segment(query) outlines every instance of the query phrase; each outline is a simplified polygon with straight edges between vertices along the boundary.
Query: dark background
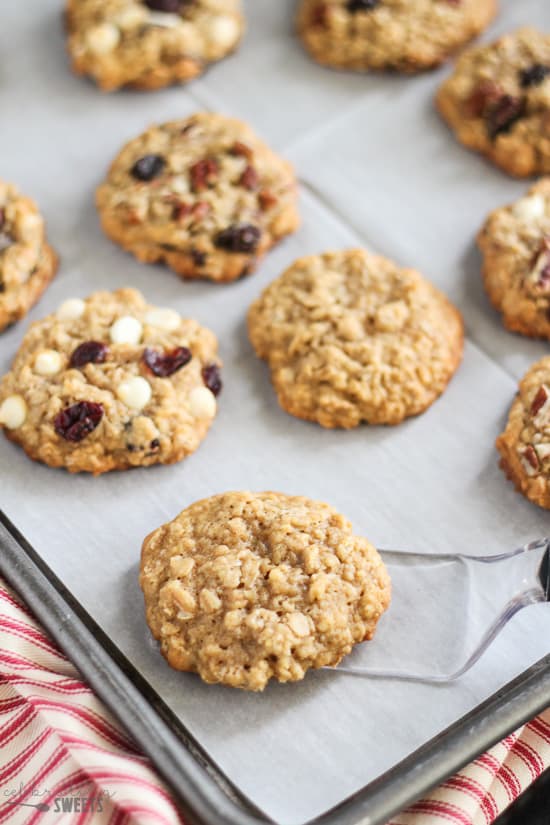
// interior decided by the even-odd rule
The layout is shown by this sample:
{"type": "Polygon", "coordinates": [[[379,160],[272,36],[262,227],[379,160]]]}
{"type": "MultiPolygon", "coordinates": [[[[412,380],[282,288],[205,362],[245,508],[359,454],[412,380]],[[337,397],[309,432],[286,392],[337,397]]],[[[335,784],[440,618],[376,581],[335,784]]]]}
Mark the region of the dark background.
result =
{"type": "Polygon", "coordinates": [[[550,825],[550,768],[533,784],[533,786],[524,794],[505,812],[495,821],[494,825],[550,825]]]}

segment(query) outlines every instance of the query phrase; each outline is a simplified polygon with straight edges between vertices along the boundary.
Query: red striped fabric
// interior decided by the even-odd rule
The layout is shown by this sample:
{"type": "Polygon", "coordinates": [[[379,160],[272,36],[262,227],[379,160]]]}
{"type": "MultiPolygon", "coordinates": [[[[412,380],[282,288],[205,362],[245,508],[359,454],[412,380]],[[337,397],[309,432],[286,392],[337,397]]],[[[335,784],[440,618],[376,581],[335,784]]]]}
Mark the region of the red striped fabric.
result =
{"type": "MultiPolygon", "coordinates": [[[[78,673],[37,624],[9,587],[0,580],[0,825],[185,825],[169,794],[149,763],[88,687],[79,678],[78,673]]],[[[550,711],[500,743],[424,799],[394,819],[387,825],[489,825],[550,763],[550,711]]]]}

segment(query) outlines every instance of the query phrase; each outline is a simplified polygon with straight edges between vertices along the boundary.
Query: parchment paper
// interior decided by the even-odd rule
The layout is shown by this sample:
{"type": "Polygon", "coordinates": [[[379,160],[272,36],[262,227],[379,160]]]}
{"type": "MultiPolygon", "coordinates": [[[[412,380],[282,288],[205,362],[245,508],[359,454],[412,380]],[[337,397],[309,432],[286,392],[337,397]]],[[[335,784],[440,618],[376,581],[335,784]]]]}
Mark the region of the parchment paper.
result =
{"type": "MultiPolygon", "coordinates": [[[[0,339],[0,368],[6,369],[30,322],[55,308],[66,297],[132,284],[153,303],[172,306],[210,326],[220,337],[226,383],[214,429],[196,454],[178,466],[78,478],[31,462],[22,451],[0,438],[1,506],[80,601],[189,728],[229,777],[272,817],[287,825],[315,816],[366,784],[549,651],[550,612],[544,604],[518,614],[478,665],[456,685],[434,688],[315,672],[299,684],[271,687],[262,695],[203,685],[196,676],[173,673],[158,655],[147,634],[136,578],[141,538],[197,498],[228,489],[273,489],[325,499],[351,517],[356,528],[382,547],[482,554],[507,550],[548,533],[550,517],[515,493],[498,468],[493,442],[503,426],[520,374],[549,347],[504,332],[483,294],[473,236],[488,210],[517,197],[526,188],[459,146],[432,110],[433,92],[448,69],[415,78],[356,76],[332,72],[311,63],[292,34],[292,0],[248,0],[249,33],[241,51],[190,86],[149,93],[102,94],[91,84],[70,74],[65,56],[58,1],[2,2],[0,17],[0,173],[36,197],[47,215],[50,238],[63,257],[59,276],[30,316],[0,339]],[[254,297],[298,255],[362,243],[407,265],[417,266],[452,297],[465,313],[469,334],[464,363],[445,396],[424,415],[395,429],[361,427],[351,432],[332,432],[292,419],[278,408],[265,365],[255,358],[245,332],[245,311],[254,297]],[[268,257],[256,274],[234,285],[186,284],[162,267],[140,265],[102,236],[93,204],[93,191],[120,145],[151,123],[179,117],[205,106],[246,118],[275,146],[295,162],[302,181],[303,228],[268,257]]],[[[502,1],[503,11],[487,38],[523,22],[550,27],[550,10],[542,0],[502,1]]],[[[445,623],[445,604],[437,606],[445,623]]]]}

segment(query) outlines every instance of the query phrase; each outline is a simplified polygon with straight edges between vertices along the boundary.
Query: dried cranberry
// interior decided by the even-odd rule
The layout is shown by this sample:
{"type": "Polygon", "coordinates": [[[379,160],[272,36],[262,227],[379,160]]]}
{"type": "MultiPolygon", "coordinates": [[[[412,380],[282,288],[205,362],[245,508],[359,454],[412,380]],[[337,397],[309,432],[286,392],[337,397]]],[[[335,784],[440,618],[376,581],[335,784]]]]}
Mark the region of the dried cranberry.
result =
{"type": "Polygon", "coordinates": [[[78,442],[82,440],[98,426],[104,414],[104,410],[102,404],[84,401],[80,401],[64,409],[55,417],[54,422],[55,431],[67,441],[78,442]]]}
{"type": "Polygon", "coordinates": [[[185,219],[192,211],[192,207],[188,204],[184,202],[178,202],[173,205],[172,215],[173,219],[177,221],[181,221],[185,219]]]}
{"type": "Polygon", "coordinates": [[[159,176],[162,172],[165,166],[165,160],[162,156],[154,154],[149,154],[138,159],[133,166],[130,173],[137,179],[143,181],[149,181],[159,176]]]}
{"type": "Polygon", "coordinates": [[[516,121],[521,118],[525,110],[525,102],[524,98],[515,97],[508,94],[504,94],[490,108],[486,115],[488,133],[490,138],[494,139],[500,134],[508,132],[516,121]]]}
{"type": "Polygon", "coordinates": [[[476,86],[465,103],[465,109],[468,116],[475,117],[479,117],[484,116],[490,106],[496,104],[503,94],[501,87],[493,81],[489,80],[484,80],[476,86]]]}
{"type": "Polygon", "coordinates": [[[223,386],[218,365],[214,364],[206,365],[202,370],[202,376],[204,383],[209,390],[216,396],[221,392],[223,386]]]}
{"type": "Polygon", "coordinates": [[[525,88],[542,84],[550,72],[550,67],[543,64],[535,64],[529,68],[520,71],[520,85],[525,88]]]}
{"type": "Polygon", "coordinates": [[[215,239],[215,245],[220,248],[233,252],[254,252],[257,248],[261,236],[261,232],[259,228],[253,225],[247,224],[237,224],[228,227],[218,233],[215,239]]]}
{"type": "Polygon", "coordinates": [[[187,364],[191,360],[192,355],[189,349],[185,347],[178,347],[170,352],[162,353],[156,350],[149,348],[145,349],[143,355],[144,362],[155,375],[159,377],[166,377],[170,376],[187,364]]]}
{"type": "Polygon", "coordinates": [[[352,13],[360,11],[369,11],[374,9],[379,4],[380,0],[348,0],[347,6],[347,10],[352,13]]]}
{"type": "Polygon", "coordinates": [[[258,195],[258,199],[260,207],[262,211],[266,211],[276,205],[277,201],[277,197],[272,193],[268,190],[262,190],[258,195]]]}
{"type": "Polygon", "coordinates": [[[190,169],[191,186],[194,192],[199,192],[203,191],[214,184],[217,178],[219,168],[218,163],[215,158],[205,158],[196,162],[190,169]]]}
{"type": "Polygon", "coordinates": [[[251,191],[257,190],[259,183],[259,177],[258,173],[254,167],[249,164],[245,169],[241,175],[239,183],[245,188],[251,191]]]}
{"type": "Polygon", "coordinates": [[[107,346],[101,342],[93,341],[87,341],[78,346],[73,352],[71,356],[70,363],[70,367],[81,367],[88,363],[101,363],[105,362],[107,355],[107,346]]]}
{"type": "Polygon", "coordinates": [[[145,0],[145,5],[152,10],[162,12],[171,13],[175,13],[179,12],[183,4],[182,0],[145,0]]]}

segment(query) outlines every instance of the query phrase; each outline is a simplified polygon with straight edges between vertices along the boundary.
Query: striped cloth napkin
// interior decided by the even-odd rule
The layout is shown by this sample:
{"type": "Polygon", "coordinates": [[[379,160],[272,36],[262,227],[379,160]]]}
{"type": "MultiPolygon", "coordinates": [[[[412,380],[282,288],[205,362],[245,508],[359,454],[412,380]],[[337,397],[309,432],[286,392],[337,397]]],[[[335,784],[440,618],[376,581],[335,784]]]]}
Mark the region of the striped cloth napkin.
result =
{"type": "MultiPolygon", "coordinates": [[[[23,825],[185,825],[168,792],[150,764],[76,672],[68,660],[51,641],[11,589],[0,578],[0,824],[23,825]]],[[[392,825],[488,825],[550,765],[550,711],[513,734],[410,809],[392,820],[392,825]]]]}

